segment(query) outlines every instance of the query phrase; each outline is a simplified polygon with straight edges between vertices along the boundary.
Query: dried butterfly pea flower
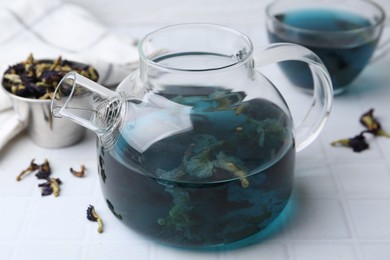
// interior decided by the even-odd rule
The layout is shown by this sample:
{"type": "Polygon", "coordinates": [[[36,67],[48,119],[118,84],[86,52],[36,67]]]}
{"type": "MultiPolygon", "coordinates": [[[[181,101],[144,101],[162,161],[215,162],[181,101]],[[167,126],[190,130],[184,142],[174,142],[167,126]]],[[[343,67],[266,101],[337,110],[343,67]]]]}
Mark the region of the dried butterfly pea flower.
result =
{"type": "Polygon", "coordinates": [[[25,64],[33,64],[34,63],[34,59],[32,53],[30,53],[27,59],[24,63],[25,64]]]}
{"type": "Polygon", "coordinates": [[[70,168],[70,171],[74,176],[79,177],[84,177],[85,175],[85,171],[86,169],[84,165],[81,165],[81,170],[79,171],[77,171],[72,168],[70,168]]]}
{"type": "Polygon", "coordinates": [[[336,146],[341,146],[350,147],[356,152],[360,152],[369,148],[369,145],[366,140],[364,134],[369,133],[375,136],[384,136],[390,138],[390,134],[386,132],[382,129],[381,125],[377,119],[373,115],[374,109],[370,109],[370,110],[363,114],[359,119],[360,123],[368,130],[363,131],[358,135],[352,138],[341,139],[333,142],[332,141],[331,145],[336,146]]]}
{"type": "Polygon", "coordinates": [[[377,119],[373,116],[374,109],[370,109],[369,111],[365,113],[360,117],[360,121],[362,125],[366,127],[368,131],[376,136],[384,136],[390,138],[390,134],[386,132],[382,129],[381,125],[377,119]]]}
{"type": "Polygon", "coordinates": [[[60,186],[62,183],[62,181],[58,178],[48,178],[47,181],[38,185],[41,189],[41,195],[44,196],[50,195],[52,194],[56,197],[58,197],[60,192],[60,186]]]}
{"type": "Polygon", "coordinates": [[[31,161],[29,166],[20,173],[16,178],[17,181],[20,181],[23,177],[29,173],[30,173],[38,169],[39,168],[39,164],[38,166],[35,162],[34,163],[35,159],[31,159],[33,160],[31,161]]]}
{"type": "Polygon", "coordinates": [[[360,134],[352,138],[341,139],[333,142],[330,144],[333,146],[341,146],[348,147],[352,148],[354,152],[360,152],[369,148],[369,145],[366,140],[364,136],[365,131],[360,134]]]}
{"type": "Polygon", "coordinates": [[[35,60],[31,53],[25,62],[23,61],[8,68],[4,74],[2,83],[5,89],[15,95],[25,97],[37,99],[51,99],[53,93],[59,82],[65,74],[71,71],[75,71],[80,74],[94,81],[97,81],[99,76],[96,70],[92,66],[71,61],[63,60],[60,55],[56,60],[35,60]]]}
{"type": "Polygon", "coordinates": [[[35,163],[35,159],[32,159],[29,166],[20,173],[16,178],[17,181],[20,181],[26,174],[31,173],[36,171],[38,172],[34,175],[39,179],[48,179],[51,173],[51,170],[50,165],[48,160],[46,158],[43,164],[37,164],[35,163]]]}
{"type": "Polygon", "coordinates": [[[48,179],[50,177],[51,173],[51,168],[49,163],[47,159],[45,159],[44,163],[40,165],[39,164],[38,171],[35,175],[38,179],[48,179]]]}
{"type": "Polygon", "coordinates": [[[16,84],[21,83],[22,83],[21,76],[14,73],[9,73],[11,74],[5,74],[3,78],[8,80],[11,81],[16,84]]]}
{"type": "Polygon", "coordinates": [[[98,214],[96,212],[94,206],[90,205],[89,206],[86,211],[87,215],[87,219],[91,221],[98,222],[98,227],[97,231],[100,233],[104,232],[103,231],[103,224],[102,220],[98,214]]]}
{"type": "Polygon", "coordinates": [[[43,196],[47,196],[52,194],[53,193],[53,189],[52,189],[50,184],[52,183],[49,181],[44,182],[46,183],[42,183],[37,186],[41,188],[41,195],[43,196]]]}

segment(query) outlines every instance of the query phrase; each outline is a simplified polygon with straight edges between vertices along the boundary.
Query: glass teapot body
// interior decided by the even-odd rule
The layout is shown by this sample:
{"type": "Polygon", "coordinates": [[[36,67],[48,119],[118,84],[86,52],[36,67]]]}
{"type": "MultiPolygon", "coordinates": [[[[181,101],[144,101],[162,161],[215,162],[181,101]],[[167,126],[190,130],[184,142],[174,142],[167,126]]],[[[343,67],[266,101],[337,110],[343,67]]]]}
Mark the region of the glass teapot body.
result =
{"type": "MultiPolygon", "coordinates": [[[[118,219],[134,230],[155,240],[177,246],[214,246],[234,242],[250,236],[264,229],[281,214],[289,199],[292,190],[296,147],[295,130],[289,110],[283,98],[278,91],[254,66],[252,42],[245,36],[227,28],[211,25],[178,25],[164,28],[145,37],[140,45],[140,67],[119,85],[116,93],[112,93],[74,74],[60,82],[52,107],[53,115],[67,116],[98,133],[98,163],[102,190],[109,208],[118,219]]],[[[300,144],[307,144],[320,130],[326,117],[322,115],[322,121],[316,123],[300,144]]],[[[331,90],[328,75],[323,71],[319,80],[323,83],[322,90],[327,99],[331,90]]]]}
{"type": "MultiPolygon", "coordinates": [[[[189,80],[187,84],[180,84],[159,85],[157,92],[151,84],[149,89],[153,94],[146,92],[140,106],[158,102],[153,99],[155,94],[165,102],[173,102],[180,105],[173,120],[169,117],[170,110],[150,110],[139,119],[139,113],[133,113],[134,103],[128,100],[127,117],[120,129],[118,139],[108,151],[103,142],[99,142],[99,168],[102,189],[107,202],[114,215],[133,229],[165,243],[186,246],[201,246],[218,245],[236,241],[253,234],[264,228],[280,214],[288,201],[292,189],[295,153],[292,120],[284,104],[278,105],[274,102],[259,95],[248,96],[247,93],[262,93],[261,88],[267,88],[277,96],[278,94],[264,77],[256,73],[241,80],[231,80],[228,76],[215,78],[214,72],[209,74],[213,81],[205,80],[204,82],[189,80]],[[146,135],[150,137],[141,144],[129,141],[130,137],[140,140],[136,136],[144,140],[146,135]],[[184,118],[178,123],[176,118],[184,118]],[[171,123],[176,125],[170,129],[171,123]]],[[[136,86],[125,81],[121,87],[136,86]]]]}

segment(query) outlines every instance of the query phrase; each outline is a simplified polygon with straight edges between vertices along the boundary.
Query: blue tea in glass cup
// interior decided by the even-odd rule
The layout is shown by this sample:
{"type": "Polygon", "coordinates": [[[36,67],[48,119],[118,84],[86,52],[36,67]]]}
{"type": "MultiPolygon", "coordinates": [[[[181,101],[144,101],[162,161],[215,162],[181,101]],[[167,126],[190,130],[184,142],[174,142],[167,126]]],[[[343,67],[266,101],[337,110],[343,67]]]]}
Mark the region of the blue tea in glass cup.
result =
{"type": "MultiPolygon", "coordinates": [[[[267,31],[270,42],[289,42],[302,45],[310,49],[320,57],[330,73],[335,94],[339,94],[345,91],[352,81],[359,75],[369,62],[373,55],[382,32],[385,19],[385,14],[382,8],[374,2],[363,0],[276,0],[266,8],[267,20],[267,31]]],[[[288,61],[280,64],[283,70],[292,83],[308,91],[312,91],[313,81],[308,66],[302,62],[288,61]]]]}

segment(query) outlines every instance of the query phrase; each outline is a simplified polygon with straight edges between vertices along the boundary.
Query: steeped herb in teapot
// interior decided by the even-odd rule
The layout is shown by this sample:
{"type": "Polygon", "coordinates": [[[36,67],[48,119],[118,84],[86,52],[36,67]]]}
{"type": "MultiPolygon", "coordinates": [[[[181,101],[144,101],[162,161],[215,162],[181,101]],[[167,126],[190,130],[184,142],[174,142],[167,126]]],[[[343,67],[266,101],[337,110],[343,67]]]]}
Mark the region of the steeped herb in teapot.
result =
{"type": "Polygon", "coordinates": [[[212,25],[199,24],[167,27],[150,34],[140,44],[140,68],[125,79],[118,87],[115,93],[75,73],[69,73],[58,86],[52,104],[53,116],[67,117],[92,130],[98,135],[98,158],[101,187],[108,206],[117,219],[132,229],[154,240],[171,245],[192,247],[197,246],[214,246],[234,242],[252,235],[264,229],[281,214],[290,197],[292,188],[296,150],[302,150],[319,134],[328,116],[332,98],[332,89],[329,76],[321,62],[306,48],[292,44],[272,45],[258,52],[256,62],[263,65],[288,59],[304,60],[312,66],[317,85],[314,102],[304,121],[295,130],[289,110],[280,93],[262,74],[255,70],[251,41],[245,36],[228,28],[212,25]]]}
{"type": "MultiPolygon", "coordinates": [[[[288,201],[292,189],[295,151],[290,118],[276,105],[264,99],[255,99],[243,103],[244,94],[209,88],[209,95],[171,96],[170,100],[192,107],[190,116],[193,126],[191,130],[168,137],[153,144],[142,154],[127,144],[125,137],[121,136],[111,152],[104,151],[104,147],[100,147],[99,161],[103,190],[111,209],[116,216],[134,229],[162,242],[188,246],[200,246],[232,242],[258,232],[278,216],[288,201]],[[110,174],[106,174],[106,169],[110,169],[110,174]]],[[[153,130],[144,128],[145,132],[153,130]]]]}

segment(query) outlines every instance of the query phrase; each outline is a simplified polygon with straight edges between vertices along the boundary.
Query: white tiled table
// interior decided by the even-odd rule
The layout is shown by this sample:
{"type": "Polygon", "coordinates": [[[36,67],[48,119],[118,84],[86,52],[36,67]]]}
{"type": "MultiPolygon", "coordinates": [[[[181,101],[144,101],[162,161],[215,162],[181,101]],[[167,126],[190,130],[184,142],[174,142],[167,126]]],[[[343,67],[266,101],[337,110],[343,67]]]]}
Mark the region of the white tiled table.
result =
{"type": "MultiPolygon", "coordinates": [[[[390,139],[380,138],[370,140],[370,149],[361,153],[354,153],[349,149],[332,147],[329,143],[339,138],[352,137],[363,129],[358,120],[359,116],[370,108],[375,108],[375,114],[380,120],[384,129],[390,130],[390,56],[367,68],[354,83],[350,91],[336,98],[330,119],[320,137],[309,147],[297,155],[295,187],[287,212],[278,219],[279,227],[251,245],[230,250],[221,249],[216,251],[186,250],[162,246],[139,236],[119,223],[109,211],[101,194],[97,177],[97,163],[95,155],[95,137],[90,131],[82,142],[72,147],[54,150],[41,148],[33,144],[25,134],[20,135],[0,153],[0,259],[10,260],[41,259],[71,260],[76,259],[210,259],[327,260],[390,260],[390,139]],[[60,178],[64,183],[60,197],[41,197],[35,176],[30,176],[18,183],[14,177],[34,158],[40,163],[47,157],[52,164],[53,176],[60,178]],[[96,232],[97,224],[86,220],[85,211],[89,204],[93,204],[105,222],[105,231],[102,235],[96,232]],[[78,168],[82,164],[86,164],[88,174],[82,179],[75,178],[69,172],[70,167],[78,168]]],[[[291,87],[277,68],[270,66],[263,71],[278,85],[292,108],[293,115],[297,120],[309,104],[310,98],[291,87]]],[[[263,30],[246,26],[237,28],[249,35],[256,44],[266,44],[263,30]]],[[[155,26],[139,26],[134,28],[118,29],[139,37],[151,30],[155,26]]]]}

